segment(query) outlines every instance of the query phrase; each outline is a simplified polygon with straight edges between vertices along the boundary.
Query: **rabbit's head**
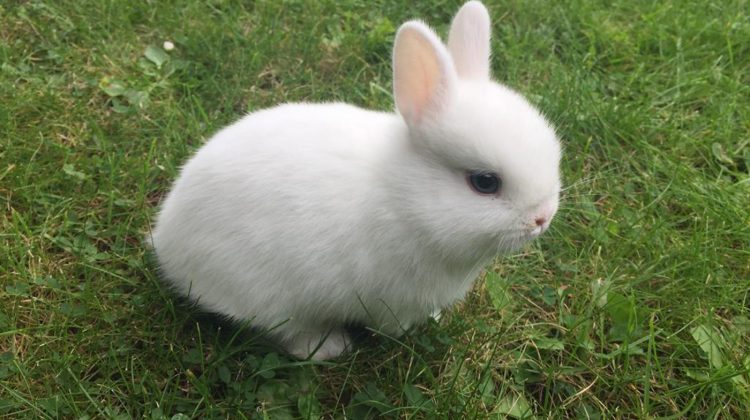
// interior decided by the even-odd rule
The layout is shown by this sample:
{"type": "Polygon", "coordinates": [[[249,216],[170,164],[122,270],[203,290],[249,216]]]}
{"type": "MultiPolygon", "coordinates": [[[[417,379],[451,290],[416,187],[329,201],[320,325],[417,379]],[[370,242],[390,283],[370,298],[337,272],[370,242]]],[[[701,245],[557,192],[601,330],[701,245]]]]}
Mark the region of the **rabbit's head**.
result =
{"type": "Polygon", "coordinates": [[[420,227],[426,241],[437,245],[446,256],[472,261],[516,248],[546,230],[557,210],[560,187],[559,166],[561,147],[554,130],[541,114],[518,93],[492,80],[490,76],[490,23],[487,11],[481,3],[472,0],[461,8],[452,23],[447,48],[431,29],[419,21],[411,21],[402,25],[397,34],[394,49],[394,95],[397,109],[409,128],[409,145],[416,159],[396,175],[409,222],[420,227]]]}

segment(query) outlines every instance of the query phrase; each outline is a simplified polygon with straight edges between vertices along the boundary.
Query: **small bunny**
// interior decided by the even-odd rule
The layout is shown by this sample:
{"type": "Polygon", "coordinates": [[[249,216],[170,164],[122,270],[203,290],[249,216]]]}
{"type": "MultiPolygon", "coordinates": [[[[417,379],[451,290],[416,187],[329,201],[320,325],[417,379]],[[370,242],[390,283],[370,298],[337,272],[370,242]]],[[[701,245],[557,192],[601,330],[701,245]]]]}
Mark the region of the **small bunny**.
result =
{"type": "Polygon", "coordinates": [[[447,48],[430,28],[418,20],[406,22],[398,29],[393,52],[394,96],[398,113],[376,112],[341,103],[315,104],[287,104],[252,113],[218,132],[186,164],[160,209],[151,238],[164,277],[175,289],[206,309],[266,330],[293,356],[321,360],[337,357],[351,344],[344,326],[359,324],[396,336],[464,297],[482,268],[497,254],[513,250],[544,232],[558,209],[560,144],[551,125],[518,93],[489,79],[490,25],[488,12],[479,1],[469,1],[459,10],[451,25],[447,48]]]}

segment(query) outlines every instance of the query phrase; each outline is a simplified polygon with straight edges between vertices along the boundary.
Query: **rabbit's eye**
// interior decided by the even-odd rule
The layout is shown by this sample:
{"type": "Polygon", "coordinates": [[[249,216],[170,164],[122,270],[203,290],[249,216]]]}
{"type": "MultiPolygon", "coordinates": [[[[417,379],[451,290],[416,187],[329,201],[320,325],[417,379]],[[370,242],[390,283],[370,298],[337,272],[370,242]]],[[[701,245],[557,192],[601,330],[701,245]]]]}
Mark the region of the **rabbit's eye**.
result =
{"type": "Polygon", "coordinates": [[[477,193],[485,195],[496,194],[499,190],[501,186],[501,180],[496,174],[488,172],[470,172],[468,175],[468,180],[471,186],[477,193]]]}

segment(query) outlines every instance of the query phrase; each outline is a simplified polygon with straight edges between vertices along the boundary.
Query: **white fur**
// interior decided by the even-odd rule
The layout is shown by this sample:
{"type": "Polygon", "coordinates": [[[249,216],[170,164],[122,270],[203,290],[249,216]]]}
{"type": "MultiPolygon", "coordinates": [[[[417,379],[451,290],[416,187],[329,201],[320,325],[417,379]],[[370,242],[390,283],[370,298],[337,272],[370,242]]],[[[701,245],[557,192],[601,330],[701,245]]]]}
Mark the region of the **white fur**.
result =
{"type": "Polygon", "coordinates": [[[478,66],[488,68],[489,20],[481,2],[467,3],[456,16],[451,31],[451,54],[435,33],[421,22],[407,22],[399,29],[394,46],[394,96],[401,114],[374,112],[343,104],[288,104],[250,114],[218,133],[188,161],[162,206],[153,231],[153,243],[164,277],[180,292],[207,309],[270,330],[292,355],[320,359],[334,358],[350,345],[343,327],[351,323],[364,324],[395,336],[465,296],[482,267],[496,254],[516,248],[545,230],[558,206],[560,145],[552,129],[540,114],[517,93],[488,79],[478,66]],[[497,172],[504,183],[497,196],[479,195],[470,188],[465,175],[472,169],[497,172]],[[473,23],[486,20],[487,28],[476,30],[473,23]],[[542,216],[546,221],[542,227],[533,222],[542,216]]]}
{"type": "Polygon", "coordinates": [[[462,7],[452,21],[448,41],[448,47],[455,62],[457,73],[463,78],[488,80],[490,76],[489,60],[490,56],[490,17],[485,7],[479,1],[469,1],[462,7]]]}

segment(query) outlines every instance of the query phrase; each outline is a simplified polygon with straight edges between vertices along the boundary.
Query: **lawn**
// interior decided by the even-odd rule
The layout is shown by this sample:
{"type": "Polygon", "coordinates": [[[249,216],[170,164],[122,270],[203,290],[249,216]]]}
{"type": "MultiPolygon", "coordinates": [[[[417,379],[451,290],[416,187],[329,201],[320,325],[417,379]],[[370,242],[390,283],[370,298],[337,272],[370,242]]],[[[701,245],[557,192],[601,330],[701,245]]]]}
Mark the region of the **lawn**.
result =
{"type": "Polygon", "coordinates": [[[0,331],[0,418],[360,418],[379,416],[398,418],[571,418],[750,418],[750,4],[746,1],[499,1],[488,4],[493,20],[492,67],[497,78],[527,95],[555,123],[564,144],[562,206],[548,233],[515,255],[498,257],[463,303],[399,341],[363,333],[354,351],[331,363],[296,361],[278,353],[253,330],[200,313],[177,299],[162,284],[143,240],[160,201],[185,159],[219,128],[250,111],[286,101],[346,101],[373,109],[392,110],[390,50],[397,25],[413,16],[428,20],[443,36],[460,2],[334,1],[245,1],[5,0],[0,7],[0,331]]]}

